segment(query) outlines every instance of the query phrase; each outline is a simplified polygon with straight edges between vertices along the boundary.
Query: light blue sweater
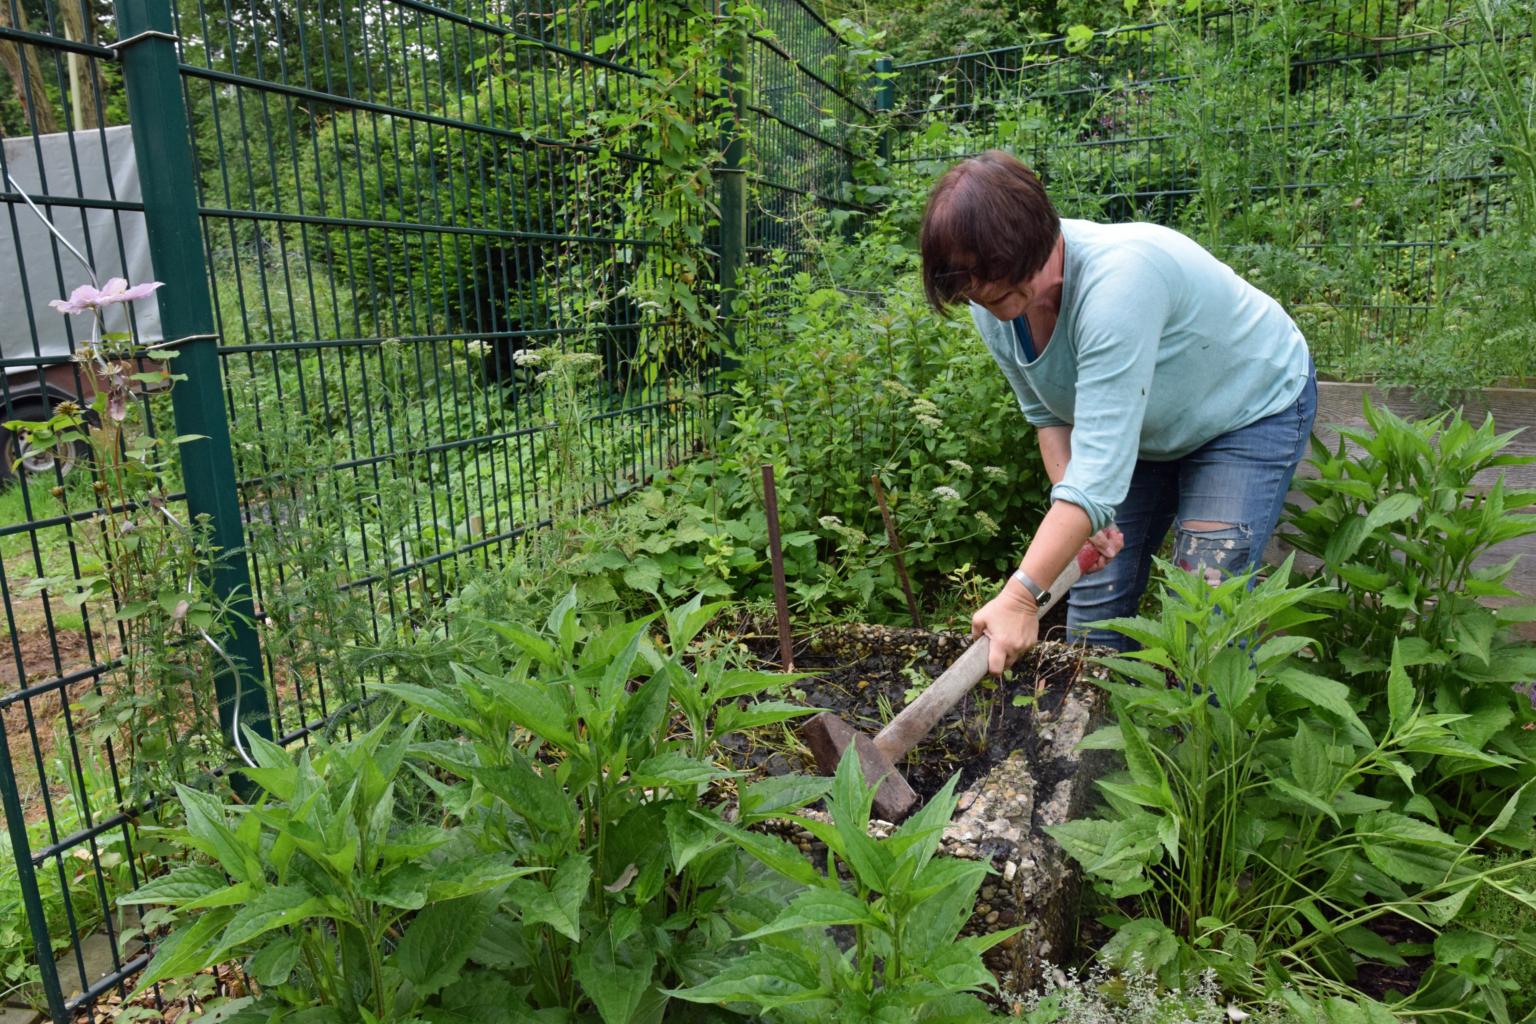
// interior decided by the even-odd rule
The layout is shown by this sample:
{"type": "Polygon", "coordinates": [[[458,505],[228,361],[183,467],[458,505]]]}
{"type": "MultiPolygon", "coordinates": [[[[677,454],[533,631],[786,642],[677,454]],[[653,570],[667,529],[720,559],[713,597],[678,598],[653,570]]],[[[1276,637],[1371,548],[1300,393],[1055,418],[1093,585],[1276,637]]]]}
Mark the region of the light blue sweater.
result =
{"type": "Polygon", "coordinates": [[[1174,230],[1147,223],[1108,225],[1063,219],[1064,275],[1058,320],[1043,354],[1029,362],[1012,323],[1000,321],[974,302],[970,310],[983,339],[1014,390],[1027,420],[1035,426],[1072,425],[1071,460],[1050,497],[1083,507],[1096,531],[1109,523],[1127,493],[1136,460],[1170,461],[1188,454],[1214,438],[1282,410],[1297,400],[1309,374],[1310,358],[1303,335],[1278,302],[1247,283],[1198,244],[1174,230]]]}

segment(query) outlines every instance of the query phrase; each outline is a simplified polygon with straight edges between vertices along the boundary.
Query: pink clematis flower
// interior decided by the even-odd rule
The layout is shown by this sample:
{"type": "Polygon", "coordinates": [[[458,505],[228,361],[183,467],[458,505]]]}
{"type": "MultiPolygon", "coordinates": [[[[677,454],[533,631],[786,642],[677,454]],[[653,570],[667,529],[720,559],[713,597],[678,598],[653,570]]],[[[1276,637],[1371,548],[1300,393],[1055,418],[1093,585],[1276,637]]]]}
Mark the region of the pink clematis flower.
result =
{"type": "Polygon", "coordinates": [[[59,299],[49,301],[49,305],[63,314],[76,315],[89,310],[99,310],[109,305],[136,301],[148,297],[164,283],[152,282],[136,285],[130,288],[125,278],[115,277],[108,280],[103,288],[97,288],[88,284],[77,287],[67,300],[59,299]]]}

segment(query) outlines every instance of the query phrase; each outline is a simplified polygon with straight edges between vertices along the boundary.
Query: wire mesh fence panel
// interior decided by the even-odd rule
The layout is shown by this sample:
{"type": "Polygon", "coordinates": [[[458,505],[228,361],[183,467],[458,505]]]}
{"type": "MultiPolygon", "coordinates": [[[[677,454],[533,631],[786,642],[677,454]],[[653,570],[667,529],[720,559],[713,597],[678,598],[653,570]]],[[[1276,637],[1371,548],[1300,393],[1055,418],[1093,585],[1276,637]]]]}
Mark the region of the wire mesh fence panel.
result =
{"type": "Polygon", "coordinates": [[[135,826],[176,821],[170,783],[206,784],[229,764],[228,738],[246,727],[292,744],[351,727],[370,682],[389,673],[378,651],[424,622],[541,526],[619,497],[704,445],[721,390],[716,318],[724,260],[783,264],[802,256],[806,209],[847,208],[848,133],[866,117],[835,32],[799,0],[751,8],[750,55],[734,72],[748,116],[726,119],[718,46],[728,20],[711,5],[377,1],[349,6],[311,0],[264,8],[190,0],[130,0],[110,12],[48,0],[0,0],[0,122],[5,138],[0,300],[4,302],[4,409],[4,465],[21,478],[0,495],[0,588],[11,636],[0,691],[6,726],[0,764],[8,859],[0,859],[0,907],[0,987],[64,1020],[124,983],[147,959],[137,916],[114,901],[165,866],[135,826]],[[750,240],[722,231],[707,183],[736,131],[746,145],[750,240]],[[48,306],[88,279],[87,263],[108,292],[66,317],[48,306]],[[123,302],[110,278],[165,282],[154,300],[123,302]]]}
{"type": "Polygon", "coordinates": [[[8,628],[0,679],[0,805],[6,822],[0,853],[0,983],[5,1002],[48,1006],[56,1018],[100,991],[101,978],[141,966],[136,912],[118,910],[115,898],[137,886],[155,860],[138,842],[131,821],[171,770],[199,771],[209,760],[199,748],[219,735],[204,654],[168,634],[149,644],[143,626],[175,609],[123,616],[123,607],[153,589],[182,592],[187,565],[172,558],[124,591],[125,576],[180,541],[189,526],[172,477],[155,475],[130,492],[120,487],[164,448],[172,416],[158,363],[118,358],[122,331],[151,346],[163,338],[155,303],[102,301],[117,278],[139,283],[153,278],[145,228],[140,173],[112,43],[114,32],[87,4],[0,4],[0,265],[0,425],[0,537],[0,597],[8,628]],[[156,698],[137,683],[150,677],[181,706],[175,721],[150,728],[156,698]],[[83,435],[87,416],[110,441],[94,447],[83,435]],[[69,314],[49,304],[73,299],[69,314]]]}
{"type": "Polygon", "coordinates": [[[1457,4],[1418,5],[1406,15],[1378,5],[1297,5],[1217,12],[1202,17],[1057,38],[1033,45],[899,65],[897,118],[904,128],[896,159],[942,164],[993,147],[1007,148],[1039,170],[1065,215],[1114,220],[1152,220],[1185,230],[1287,305],[1307,333],[1321,366],[1344,368],[1365,345],[1399,343],[1423,330],[1448,258],[1509,214],[1508,174],[1490,143],[1487,62],[1490,49],[1512,44],[1457,4]]]}
{"type": "Polygon", "coordinates": [[[796,0],[766,6],[762,26],[751,34],[745,102],[745,130],[751,142],[755,199],[748,226],[748,250],[759,260],[770,253],[783,253],[788,267],[803,268],[810,254],[805,241],[812,214],[829,211],[854,217],[869,210],[850,197],[848,183],[858,149],[852,136],[871,121],[874,114],[864,81],[870,68],[851,67],[841,39],[813,8],[796,0]]]}

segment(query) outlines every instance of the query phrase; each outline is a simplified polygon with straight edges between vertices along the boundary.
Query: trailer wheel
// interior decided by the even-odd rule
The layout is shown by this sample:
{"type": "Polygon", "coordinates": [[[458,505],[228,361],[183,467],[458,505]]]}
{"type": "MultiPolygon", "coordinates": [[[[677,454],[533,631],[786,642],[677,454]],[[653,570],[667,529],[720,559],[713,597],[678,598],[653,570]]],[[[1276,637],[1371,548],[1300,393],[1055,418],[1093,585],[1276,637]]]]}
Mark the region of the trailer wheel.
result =
{"type": "Polygon", "coordinates": [[[13,401],[0,420],[0,488],[9,487],[23,473],[30,482],[51,484],[60,476],[67,476],[79,462],[89,459],[89,443],[80,439],[62,451],[57,448],[42,450],[31,449],[24,433],[11,430],[3,424],[14,420],[31,421],[47,420],[53,413],[50,403],[40,398],[13,401]]]}

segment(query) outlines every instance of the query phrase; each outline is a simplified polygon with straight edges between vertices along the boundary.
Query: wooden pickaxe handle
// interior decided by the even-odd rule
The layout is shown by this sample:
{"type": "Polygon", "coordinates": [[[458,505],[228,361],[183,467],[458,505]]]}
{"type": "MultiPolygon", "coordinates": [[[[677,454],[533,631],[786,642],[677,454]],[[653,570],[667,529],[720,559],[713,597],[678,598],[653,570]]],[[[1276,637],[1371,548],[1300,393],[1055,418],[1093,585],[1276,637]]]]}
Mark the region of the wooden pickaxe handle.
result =
{"type": "MultiPolygon", "coordinates": [[[[974,642],[939,678],[889,722],[873,739],[880,753],[896,764],[987,674],[990,646],[989,638],[983,635],[974,642]]],[[[1048,597],[1036,614],[1042,616],[1062,598],[1082,574],[1079,557],[1074,557],[1050,587],[1048,597]]]]}

